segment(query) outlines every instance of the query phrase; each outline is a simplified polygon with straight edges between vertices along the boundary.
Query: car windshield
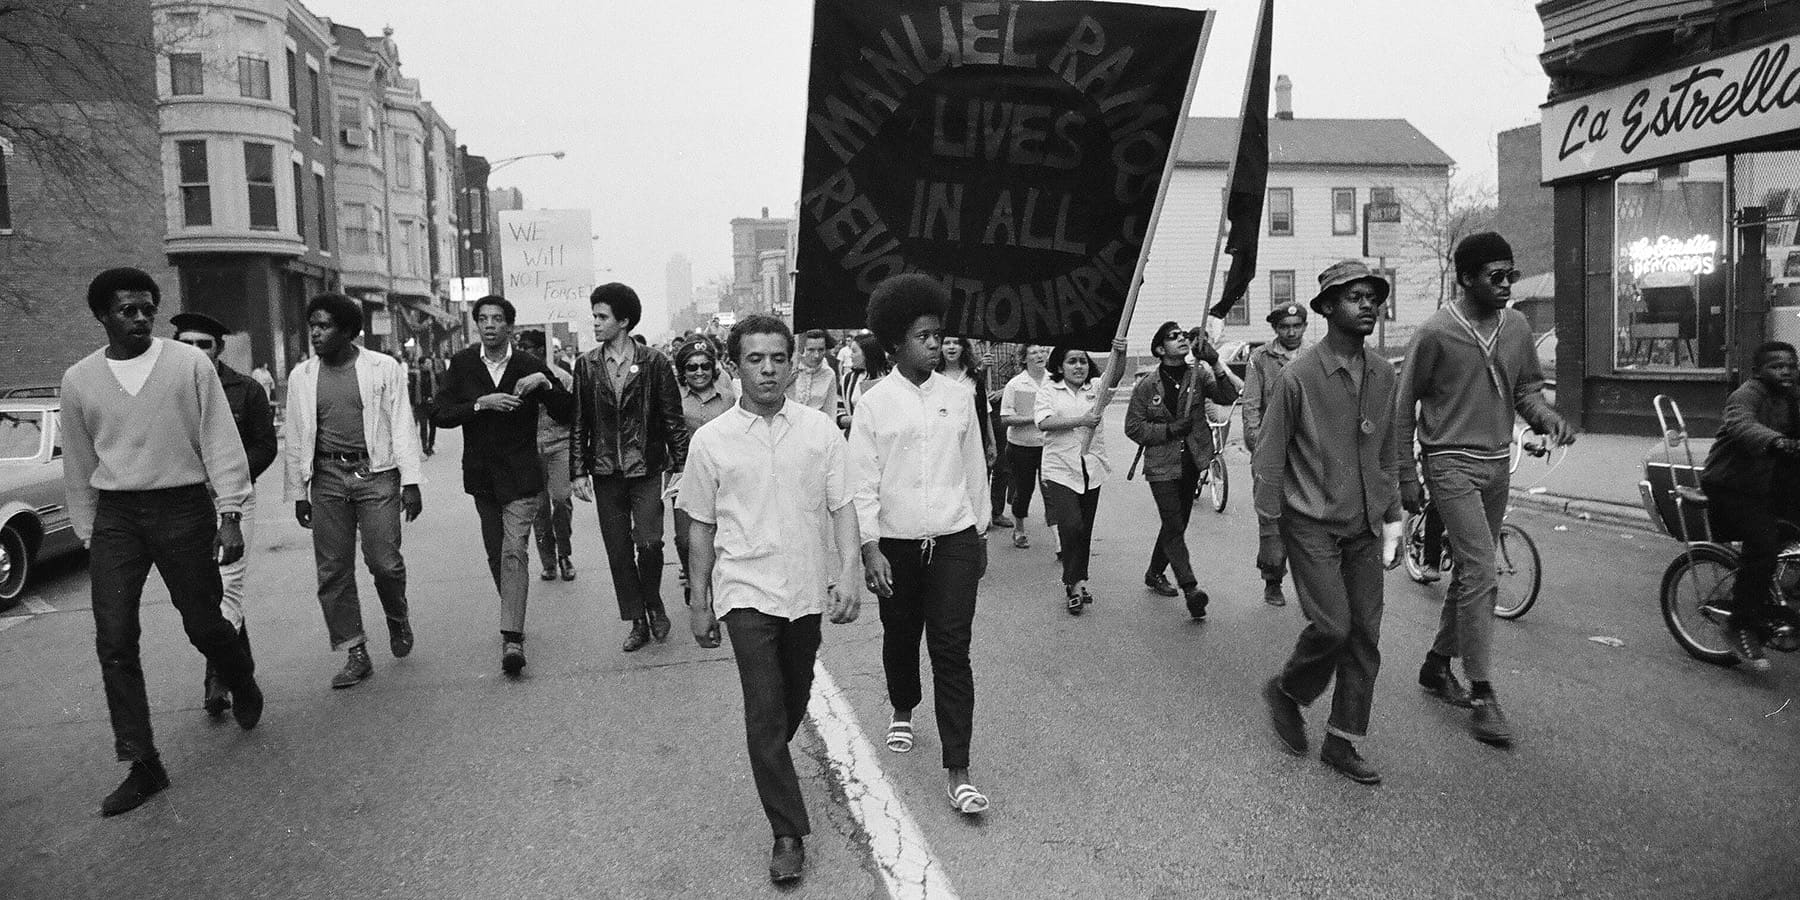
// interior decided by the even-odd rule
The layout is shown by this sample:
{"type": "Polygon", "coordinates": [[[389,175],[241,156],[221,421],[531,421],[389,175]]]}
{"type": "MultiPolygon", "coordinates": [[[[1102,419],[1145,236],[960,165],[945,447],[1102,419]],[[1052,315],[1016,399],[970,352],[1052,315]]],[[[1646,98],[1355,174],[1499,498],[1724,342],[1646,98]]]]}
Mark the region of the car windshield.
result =
{"type": "Polygon", "coordinates": [[[33,411],[0,413],[0,461],[33,460],[38,454],[41,446],[44,427],[43,413],[33,411]]]}

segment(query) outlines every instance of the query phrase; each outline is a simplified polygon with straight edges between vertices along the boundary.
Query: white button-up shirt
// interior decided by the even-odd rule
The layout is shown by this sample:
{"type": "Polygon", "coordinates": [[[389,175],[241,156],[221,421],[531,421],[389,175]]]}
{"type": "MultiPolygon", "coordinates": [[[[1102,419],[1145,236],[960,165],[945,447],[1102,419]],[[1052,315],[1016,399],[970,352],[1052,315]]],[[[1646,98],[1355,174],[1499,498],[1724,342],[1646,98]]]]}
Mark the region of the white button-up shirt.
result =
{"type": "MultiPolygon", "coordinates": [[[[1066,487],[1078,493],[1084,493],[1104,483],[1110,475],[1102,429],[1078,427],[1072,429],[1043,432],[1044,439],[1040,476],[1042,480],[1066,487]]],[[[1096,401],[1096,379],[1091,379],[1078,391],[1072,390],[1066,382],[1046,379],[1037,393],[1034,417],[1039,426],[1050,417],[1074,417],[1084,415],[1092,410],[1096,401]]],[[[1105,391],[1106,402],[1110,402],[1114,390],[1105,391]]]]}
{"type": "Polygon", "coordinates": [[[845,442],[832,417],[790,401],[768,419],[735,405],[694,431],[676,506],[694,520],[715,525],[712,583],[715,616],[743,607],[790,620],[825,611],[829,587],[840,575],[830,516],[851,502],[847,479],[845,442]]]}
{"type": "Polygon", "coordinates": [[[512,347],[508,344],[501,359],[495,361],[488,357],[484,347],[480,357],[490,376],[492,382],[497,389],[513,354],[512,347]]]}
{"type": "Polygon", "coordinates": [[[862,542],[886,538],[916,540],[956,533],[972,526],[985,530],[991,511],[986,479],[986,464],[973,392],[933,371],[923,384],[915,385],[897,370],[882,378],[860,398],[849,439],[850,475],[862,542]]]}

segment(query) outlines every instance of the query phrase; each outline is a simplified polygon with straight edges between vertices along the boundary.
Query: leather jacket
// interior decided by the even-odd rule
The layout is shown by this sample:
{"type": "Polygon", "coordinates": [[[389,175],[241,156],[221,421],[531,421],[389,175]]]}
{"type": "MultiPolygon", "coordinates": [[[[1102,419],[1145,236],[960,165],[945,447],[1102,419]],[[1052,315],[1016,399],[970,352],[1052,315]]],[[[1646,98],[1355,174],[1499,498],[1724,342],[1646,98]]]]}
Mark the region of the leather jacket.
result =
{"type": "Polygon", "coordinates": [[[252,481],[269,468],[278,455],[278,446],[272,407],[263,386],[221,362],[216,366],[235,423],[246,452],[252,481]]]}
{"type": "Polygon", "coordinates": [[[1170,434],[1169,427],[1176,417],[1171,415],[1164,401],[1164,388],[1160,371],[1153,371],[1142,378],[1134,388],[1127,408],[1125,430],[1128,437],[1143,447],[1143,471],[1146,482],[1177,480],[1182,476],[1184,451],[1197,469],[1203,470],[1211,464],[1216,450],[1204,409],[1204,400],[1209,399],[1218,404],[1228,404],[1238,399],[1238,390],[1228,379],[1217,378],[1205,363],[1189,367],[1180,387],[1176,406],[1193,425],[1186,437],[1170,434]]]}
{"type": "Polygon", "coordinates": [[[615,392],[602,345],[578,357],[574,372],[576,405],[571,431],[573,451],[570,455],[571,477],[602,476],[642,477],[683,470],[689,439],[673,364],[660,351],[638,344],[622,391],[615,392]]]}

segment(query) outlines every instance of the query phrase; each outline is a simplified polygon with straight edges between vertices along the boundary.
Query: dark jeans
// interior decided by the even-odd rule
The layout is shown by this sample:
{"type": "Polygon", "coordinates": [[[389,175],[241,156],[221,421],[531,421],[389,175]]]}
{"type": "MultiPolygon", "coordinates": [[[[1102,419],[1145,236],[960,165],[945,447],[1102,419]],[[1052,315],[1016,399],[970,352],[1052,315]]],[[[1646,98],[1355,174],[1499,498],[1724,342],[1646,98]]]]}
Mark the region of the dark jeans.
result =
{"type": "Polygon", "coordinates": [[[1162,523],[1155,541],[1146,575],[1150,577],[1158,576],[1168,567],[1173,567],[1178,585],[1184,590],[1197,588],[1197,579],[1193,571],[1185,537],[1197,495],[1200,471],[1188,455],[1184,452],[1182,474],[1175,480],[1148,482],[1162,523]]]}
{"type": "Polygon", "coordinates": [[[883,630],[883,661],[890,701],[895,710],[910,711],[922,700],[918,644],[923,635],[931,661],[936,721],[943,746],[944,768],[968,767],[974,707],[974,685],[969,653],[979,580],[981,540],[972,528],[928,541],[882,538],[878,546],[892,568],[893,595],[878,601],[883,630]]]}
{"type": "Polygon", "coordinates": [[[1043,485],[1045,509],[1050,524],[1058,527],[1062,551],[1063,581],[1064,585],[1072,585],[1088,579],[1092,534],[1101,490],[1098,486],[1080,494],[1062,485],[1047,481],[1043,485]]]}
{"type": "Polygon", "coordinates": [[[201,652],[228,687],[235,688],[253,675],[254,665],[245,642],[221,613],[222,581],[212,553],[217,531],[213,502],[205,484],[186,487],[143,491],[102,491],[98,499],[90,548],[90,576],[96,647],[119,760],[134,762],[156,757],[139,642],[142,590],[153,563],[163,580],[191,644],[201,652]]]}
{"type": "Polygon", "coordinates": [[[804,836],[811,832],[789,746],[805,716],[813,679],[815,657],[821,641],[821,616],[815,613],[792,621],[748,608],[733,609],[723,617],[737,663],[744,701],[747,750],[757,791],[775,836],[804,836]]]}
{"type": "Polygon", "coordinates": [[[1779,522],[1800,520],[1800,494],[1791,480],[1777,475],[1768,495],[1756,495],[1715,487],[1706,488],[1710,517],[1714,522],[1729,523],[1728,533],[1742,540],[1738,570],[1730,599],[1724,604],[1732,614],[1731,621],[1734,626],[1755,627],[1765,623],[1771,580],[1785,536],[1779,522]]]}
{"type": "Polygon", "coordinates": [[[333,651],[339,651],[366,643],[354,567],[358,540],[390,628],[408,621],[405,562],[401,554],[402,488],[398,469],[357,477],[357,464],[317,459],[309,491],[313,515],[311,527],[318,580],[318,594],[333,651]]]}
{"type": "Polygon", "coordinates": [[[416,422],[422,451],[428,453],[434,452],[437,427],[431,420],[429,410],[425,405],[419,404],[414,407],[416,422]]]}
{"type": "Polygon", "coordinates": [[[595,476],[592,483],[599,524],[622,620],[633,621],[644,617],[648,611],[665,609],[659,592],[664,562],[662,476],[658,474],[643,477],[595,476]]]}
{"type": "Polygon", "coordinates": [[[1379,640],[1384,598],[1384,572],[1380,559],[1380,537],[1363,529],[1349,534],[1289,512],[1280,517],[1280,528],[1300,605],[1308,621],[1277,682],[1283,692],[1305,706],[1320,696],[1335,676],[1336,682],[1327,730],[1349,740],[1366,736],[1373,700],[1373,691],[1380,664],[1379,640]]]}
{"type": "Polygon", "coordinates": [[[1029,515],[1032,496],[1037,485],[1042,454],[1042,447],[1028,447],[1009,444],[1005,445],[1008,458],[1010,492],[1013,517],[1021,523],[1029,515]]]}

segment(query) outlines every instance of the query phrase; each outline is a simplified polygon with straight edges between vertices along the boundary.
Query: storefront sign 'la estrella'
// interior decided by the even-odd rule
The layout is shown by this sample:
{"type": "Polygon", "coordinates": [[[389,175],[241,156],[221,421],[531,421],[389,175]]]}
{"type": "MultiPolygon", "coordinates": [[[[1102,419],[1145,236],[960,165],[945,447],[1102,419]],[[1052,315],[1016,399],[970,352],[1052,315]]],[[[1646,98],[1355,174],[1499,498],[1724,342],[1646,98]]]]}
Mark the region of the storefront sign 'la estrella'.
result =
{"type": "Polygon", "coordinates": [[[1791,37],[1616,87],[1546,105],[1541,132],[1543,171],[1546,183],[1605,171],[1643,167],[1661,159],[1792,130],[1798,125],[1795,108],[1800,106],[1800,37],[1791,37]]]}

